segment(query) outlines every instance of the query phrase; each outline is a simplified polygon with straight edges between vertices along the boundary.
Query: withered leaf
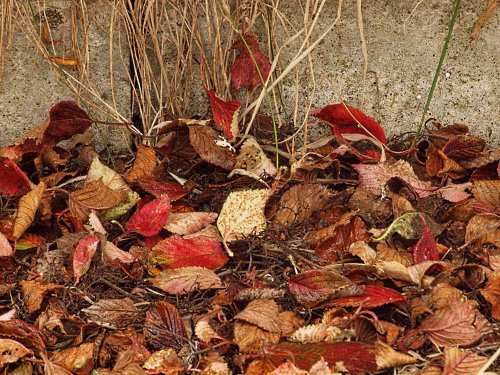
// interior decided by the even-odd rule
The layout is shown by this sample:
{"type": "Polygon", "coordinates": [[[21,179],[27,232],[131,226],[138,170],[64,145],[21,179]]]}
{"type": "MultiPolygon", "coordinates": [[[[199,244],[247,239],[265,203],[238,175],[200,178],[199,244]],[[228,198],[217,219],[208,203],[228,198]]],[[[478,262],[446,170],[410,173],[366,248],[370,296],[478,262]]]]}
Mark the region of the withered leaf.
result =
{"type": "Polygon", "coordinates": [[[13,237],[17,239],[24,233],[33,222],[37,211],[41,201],[46,187],[45,183],[40,182],[35,188],[20,198],[19,202],[18,213],[15,220],[14,224],[13,233],[13,237]]]}
{"type": "Polygon", "coordinates": [[[151,177],[156,166],[156,154],[155,150],[151,147],[139,144],[135,160],[133,165],[130,170],[129,169],[125,175],[125,177],[128,182],[133,182],[137,180],[137,179],[151,177]]]}
{"type": "Polygon", "coordinates": [[[148,344],[152,346],[155,350],[159,350],[170,347],[177,351],[188,342],[187,337],[187,332],[180,314],[177,308],[173,305],[167,302],[160,301],[152,304],[147,313],[143,329],[144,335],[148,344]]]}
{"type": "Polygon", "coordinates": [[[235,342],[239,347],[241,352],[249,354],[261,352],[265,346],[271,343],[274,344],[278,342],[280,338],[280,333],[266,331],[255,325],[242,321],[237,321],[234,326],[234,338],[235,342]]]}
{"type": "Polygon", "coordinates": [[[181,267],[183,268],[165,270],[160,273],[157,277],[149,279],[152,284],[157,287],[170,294],[176,294],[181,295],[190,293],[199,290],[223,288],[221,280],[213,271],[203,267],[181,267]]]}
{"type": "Polygon", "coordinates": [[[140,313],[139,309],[135,306],[133,301],[127,297],[122,299],[101,299],[94,304],[82,310],[87,316],[89,320],[93,321],[99,324],[109,324],[118,327],[126,327],[134,323],[140,313]]]}
{"type": "Polygon", "coordinates": [[[260,299],[250,302],[246,307],[246,308],[236,315],[234,319],[242,320],[257,326],[264,330],[276,333],[280,333],[281,329],[279,317],[279,308],[275,301],[268,299],[260,299]]]}
{"type": "Polygon", "coordinates": [[[47,294],[56,290],[64,289],[64,286],[58,284],[52,283],[41,283],[37,281],[33,280],[27,280],[19,282],[22,292],[25,299],[26,307],[29,314],[36,312],[41,306],[43,299],[47,294]]]}
{"type": "Polygon", "coordinates": [[[218,138],[216,131],[207,126],[201,125],[188,125],[189,133],[189,139],[192,146],[203,160],[227,170],[232,170],[235,162],[235,154],[227,148],[219,146],[216,142],[218,138]]]}

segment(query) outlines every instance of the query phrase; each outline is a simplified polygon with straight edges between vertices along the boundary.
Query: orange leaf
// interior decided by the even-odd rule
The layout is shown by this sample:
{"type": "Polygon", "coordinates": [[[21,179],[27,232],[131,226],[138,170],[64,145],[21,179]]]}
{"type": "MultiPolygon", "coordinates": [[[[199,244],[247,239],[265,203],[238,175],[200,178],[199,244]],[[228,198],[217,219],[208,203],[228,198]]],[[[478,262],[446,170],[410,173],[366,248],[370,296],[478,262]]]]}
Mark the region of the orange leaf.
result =
{"type": "Polygon", "coordinates": [[[15,220],[14,225],[13,232],[12,236],[16,239],[20,237],[33,222],[37,211],[41,201],[46,187],[44,182],[40,182],[35,188],[20,198],[19,202],[18,213],[15,220]]]}

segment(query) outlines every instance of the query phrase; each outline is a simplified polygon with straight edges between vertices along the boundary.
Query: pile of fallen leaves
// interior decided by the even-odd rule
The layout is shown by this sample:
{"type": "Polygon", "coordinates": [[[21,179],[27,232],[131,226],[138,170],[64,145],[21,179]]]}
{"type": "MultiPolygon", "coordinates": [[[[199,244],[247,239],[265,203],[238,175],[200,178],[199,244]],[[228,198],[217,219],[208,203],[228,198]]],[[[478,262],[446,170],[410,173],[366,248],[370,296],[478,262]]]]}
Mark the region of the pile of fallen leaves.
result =
{"type": "MultiPolygon", "coordinates": [[[[46,122],[0,152],[0,370],[10,374],[176,374],[185,373],[218,374],[373,374],[388,371],[403,374],[471,374],[498,369],[500,302],[500,149],[485,149],[485,141],[469,134],[467,126],[429,123],[427,133],[415,149],[398,153],[389,150],[383,130],[373,118],[340,102],[311,113],[332,128],[332,135],[293,153],[282,141],[278,168],[268,155],[273,149],[270,119],[260,114],[252,131],[236,149],[218,131],[222,130],[228,140],[237,140],[239,102],[225,102],[207,89],[215,126],[210,120],[177,119],[161,123],[154,146],[138,145],[134,157],[110,157],[97,153],[88,132],[93,120],[72,101],[55,104],[46,122]]],[[[232,80],[249,89],[259,84],[255,81],[242,82],[245,77],[232,80]]],[[[285,140],[289,135],[285,126],[278,135],[285,140]]]]}

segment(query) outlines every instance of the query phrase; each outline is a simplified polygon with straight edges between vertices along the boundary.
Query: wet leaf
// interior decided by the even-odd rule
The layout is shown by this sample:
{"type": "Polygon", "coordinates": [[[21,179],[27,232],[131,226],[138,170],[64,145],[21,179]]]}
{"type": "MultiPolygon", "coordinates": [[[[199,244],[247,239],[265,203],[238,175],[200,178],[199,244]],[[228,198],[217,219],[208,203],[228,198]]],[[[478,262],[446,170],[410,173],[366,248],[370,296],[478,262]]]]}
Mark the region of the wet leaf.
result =
{"type": "Polygon", "coordinates": [[[183,267],[181,268],[161,271],[157,277],[148,280],[155,286],[170,294],[184,295],[198,290],[213,289],[218,289],[223,287],[221,280],[214,272],[206,268],[200,267],[183,267]]]}
{"type": "Polygon", "coordinates": [[[177,351],[188,342],[186,329],[181,316],[177,308],[173,305],[167,302],[154,302],[147,312],[143,330],[147,343],[156,350],[160,350],[166,348],[172,348],[177,351]]]}
{"type": "Polygon", "coordinates": [[[147,236],[153,236],[159,233],[161,229],[165,226],[169,214],[171,210],[170,198],[166,195],[164,195],[146,204],[136,212],[134,214],[129,220],[126,225],[126,229],[129,231],[138,233],[147,236]]]}

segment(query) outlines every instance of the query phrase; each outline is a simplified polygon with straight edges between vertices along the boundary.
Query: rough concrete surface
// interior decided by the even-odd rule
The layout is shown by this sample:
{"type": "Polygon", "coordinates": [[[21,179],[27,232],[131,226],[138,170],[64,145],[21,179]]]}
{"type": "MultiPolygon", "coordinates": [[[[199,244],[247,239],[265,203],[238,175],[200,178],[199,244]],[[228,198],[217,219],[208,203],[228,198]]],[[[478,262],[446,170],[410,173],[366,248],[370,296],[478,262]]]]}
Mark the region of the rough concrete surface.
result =
{"type": "MultiPolygon", "coordinates": [[[[13,44],[9,51],[7,68],[0,81],[0,123],[3,129],[0,145],[8,144],[29,130],[36,127],[47,118],[50,107],[61,100],[78,100],[77,95],[64,84],[53,66],[45,59],[32,41],[28,39],[19,27],[15,30],[13,44]]],[[[115,58],[113,82],[115,106],[111,89],[109,54],[109,25],[110,19],[109,8],[102,7],[105,2],[88,2],[86,12],[90,25],[88,29],[88,60],[83,68],[76,69],[68,68],[69,72],[83,81],[90,82],[102,99],[113,106],[126,118],[130,118],[130,90],[126,73],[127,55],[125,63],[121,60],[118,46],[114,45],[113,51],[115,58]]],[[[71,1],[58,0],[33,2],[35,17],[46,15],[51,27],[53,39],[62,41],[55,44],[57,54],[73,55],[74,51],[71,51],[71,26],[72,18],[71,1]]],[[[127,137],[122,134],[122,129],[99,125],[98,138],[113,147],[126,144],[127,137]]],[[[113,119],[104,115],[93,107],[82,102],[78,102],[92,117],[104,121],[112,121],[113,119]]],[[[95,106],[103,104],[88,94],[95,106]]],[[[82,34],[76,36],[81,43],[82,34]]],[[[81,50],[82,55],[86,52],[81,50]]]]}
{"type": "MultiPolygon", "coordinates": [[[[344,0],[341,19],[332,31],[310,56],[284,83],[282,91],[286,111],[291,118],[297,94],[299,106],[296,123],[300,125],[308,99],[315,108],[343,100],[378,119],[388,134],[398,134],[414,130],[420,118],[445,39],[454,0],[413,0],[409,1],[365,0],[362,8],[368,55],[368,70],[377,73],[379,91],[377,95],[375,75],[369,72],[363,90],[363,56],[361,51],[355,0],[344,0]],[[311,77],[311,66],[314,73],[314,87],[311,77]]],[[[475,41],[471,42],[469,36],[471,28],[486,4],[486,0],[463,1],[437,88],[428,114],[444,123],[467,123],[474,134],[487,138],[494,144],[499,144],[500,100],[500,9],[495,12],[475,41]]],[[[9,142],[44,119],[51,105],[59,100],[73,97],[72,93],[63,86],[30,43],[18,36],[11,57],[12,62],[0,86],[0,121],[4,130],[0,144],[9,142]]],[[[92,55],[89,70],[93,75],[105,100],[110,100],[106,26],[94,28],[90,36],[92,55]]],[[[298,30],[304,24],[299,6],[300,0],[280,1],[280,9],[298,30]]],[[[130,98],[125,71],[121,76],[115,77],[116,94],[122,114],[127,115],[130,98]]],[[[311,40],[315,39],[335,19],[338,1],[328,0],[311,40]]],[[[283,49],[280,68],[285,67],[296,46],[283,49]]],[[[208,103],[202,91],[195,94],[200,100],[198,113],[204,113],[208,103]]],[[[275,42],[278,47],[292,32],[282,29],[275,42]]],[[[265,45],[265,34],[258,35],[258,26],[254,31],[261,40],[261,46],[265,45]]],[[[194,74],[194,88],[201,89],[198,77],[194,74]]],[[[89,1],[89,8],[97,6],[100,2],[89,1]]],[[[117,61],[116,66],[123,66],[123,61],[117,61]]],[[[106,15],[101,13],[105,23],[106,15]]],[[[65,1],[54,1],[61,4],[65,1]]]]}

